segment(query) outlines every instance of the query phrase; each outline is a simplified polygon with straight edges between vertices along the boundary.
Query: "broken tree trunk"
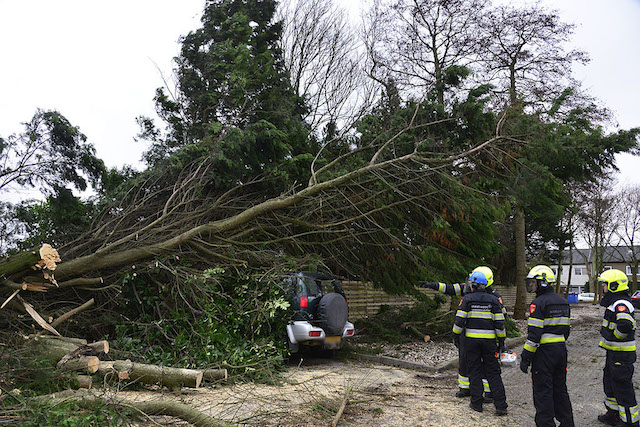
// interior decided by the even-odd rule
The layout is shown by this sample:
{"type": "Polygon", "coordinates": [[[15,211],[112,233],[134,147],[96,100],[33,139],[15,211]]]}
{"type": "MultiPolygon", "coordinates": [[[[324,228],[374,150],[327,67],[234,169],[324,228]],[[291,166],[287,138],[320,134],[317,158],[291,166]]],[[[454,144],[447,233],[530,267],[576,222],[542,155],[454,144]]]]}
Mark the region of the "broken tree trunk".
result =
{"type": "Polygon", "coordinates": [[[31,336],[29,340],[24,345],[34,353],[40,355],[43,359],[56,364],[60,362],[64,357],[67,360],[81,356],[99,356],[109,352],[109,344],[105,341],[100,341],[93,343],[87,344],[85,340],[64,337],[42,336],[31,336]]]}
{"type": "Polygon", "coordinates": [[[133,382],[138,382],[146,384],[157,384],[173,388],[185,386],[187,387],[198,388],[203,380],[204,372],[200,370],[167,367],[140,363],[135,363],[129,360],[118,360],[114,361],[105,361],[101,362],[97,373],[102,376],[113,375],[122,380],[129,380],[133,382]]]}
{"type": "Polygon", "coordinates": [[[203,372],[203,379],[208,380],[225,380],[228,378],[228,374],[227,369],[204,369],[203,372]]]}
{"type": "Polygon", "coordinates": [[[60,370],[64,372],[79,371],[83,371],[89,374],[93,374],[97,372],[100,365],[100,359],[96,356],[80,356],[80,357],[68,359],[69,360],[62,360],[55,366],[60,370]]]}

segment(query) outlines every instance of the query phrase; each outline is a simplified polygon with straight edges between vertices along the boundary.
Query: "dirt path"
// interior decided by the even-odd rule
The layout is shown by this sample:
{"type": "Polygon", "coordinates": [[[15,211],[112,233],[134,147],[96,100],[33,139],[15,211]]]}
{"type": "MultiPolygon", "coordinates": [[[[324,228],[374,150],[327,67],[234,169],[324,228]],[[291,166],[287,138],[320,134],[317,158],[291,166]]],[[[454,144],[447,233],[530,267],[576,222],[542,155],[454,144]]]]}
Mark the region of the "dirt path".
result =
{"type": "MultiPolygon", "coordinates": [[[[477,413],[468,408],[469,399],[455,398],[457,371],[451,370],[436,374],[403,369],[359,361],[312,358],[302,360],[299,366],[291,367],[285,375],[285,383],[280,386],[272,386],[251,384],[213,389],[207,388],[188,391],[179,396],[168,393],[163,398],[177,399],[194,406],[211,415],[245,425],[279,425],[302,426],[329,425],[340,404],[346,388],[351,390],[349,402],[339,425],[365,426],[533,426],[534,407],[532,402],[531,379],[517,368],[503,368],[503,375],[509,406],[509,414],[504,417],[495,417],[493,405],[486,405],[484,413],[477,413]]],[[[596,416],[603,410],[601,381],[604,362],[604,350],[597,348],[601,308],[589,306],[583,311],[593,319],[574,327],[568,342],[569,356],[568,385],[577,426],[597,426],[596,416]]],[[[121,393],[129,397],[148,399],[149,394],[121,393]]],[[[176,425],[170,419],[165,424],[176,425]]],[[[636,369],[636,383],[640,383],[636,369]]],[[[521,346],[515,350],[520,353],[521,346]]]]}

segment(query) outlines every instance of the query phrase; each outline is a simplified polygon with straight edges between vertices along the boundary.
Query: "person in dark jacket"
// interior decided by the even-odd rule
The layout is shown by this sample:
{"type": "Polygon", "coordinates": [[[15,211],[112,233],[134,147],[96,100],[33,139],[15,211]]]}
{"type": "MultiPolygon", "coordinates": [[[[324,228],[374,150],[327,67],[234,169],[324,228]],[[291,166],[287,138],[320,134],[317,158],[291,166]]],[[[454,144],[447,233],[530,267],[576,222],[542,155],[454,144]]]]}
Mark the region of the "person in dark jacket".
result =
{"type": "Polygon", "coordinates": [[[598,345],[606,350],[606,360],[603,372],[603,384],[604,388],[606,413],[598,416],[598,420],[608,425],[621,425],[638,426],[640,420],[632,379],[636,355],[634,306],[628,292],[628,276],[623,272],[616,269],[611,269],[602,273],[598,278],[599,285],[603,287],[604,295],[600,304],[606,308],[600,332],[602,337],[598,345]]]}
{"type": "Polygon", "coordinates": [[[532,268],[526,278],[527,293],[535,292],[537,296],[529,306],[528,332],[527,339],[521,356],[520,369],[527,374],[530,364],[532,377],[534,406],[536,410],[535,421],[537,427],[556,426],[554,418],[559,421],[561,427],[574,427],[574,422],[570,400],[566,385],[567,369],[567,356],[566,341],[570,333],[570,308],[567,300],[555,293],[553,289],[556,279],[552,269],[545,265],[539,265],[532,268]]]}
{"type": "Polygon", "coordinates": [[[492,393],[497,415],[507,415],[507,406],[505,391],[501,376],[501,370],[498,357],[498,346],[496,339],[500,342],[500,347],[504,347],[504,342],[506,335],[504,324],[504,316],[501,305],[496,297],[486,292],[487,278],[484,273],[477,271],[470,276],[471,293],[465,295],[459,305],[453,328],[454,340],[464,335],[466,342],[464,349],[464,356],[468,366],[469,374],[471,399],[470,406],[473,410],[483,412],[483,390],[482,379],[485,374],[492,393]]]}
{"type": "MultiPolygon", "coordinates": [[[[465,340],[465,336],[461,334],[458,347],[459,362],[458,367],[458,385],[459,389],[456,393],[456,397],[465,397],[470,396],[470,387],[468,370],[466,361],[464,356],[465,340]]],[[[446,295],[455,296],[463,296],[472,291],[468,279],[467,282],[462,284],[456,283],[452,284],[448,284],[436,282],[420,282],[420,286],[433,289],[446,295]]],[[[486,292],[496,297],[499,301],[503,314],[506,314],[506,310],[503,305],[501,295],[494,289],[492,285],[494,281],[492,271],[489,267],[483,266],[479,266],[470,273],[470,277],[474,272],[480,272],[484,274],[487,279],[486,292]]],[[[489,403],[492,397],[488,381],[483,376],[483,386],[486,397],[486,401],[489,403]]],[[[500,352],[504,352],[504,348],[500,348],[500,352]]]]}

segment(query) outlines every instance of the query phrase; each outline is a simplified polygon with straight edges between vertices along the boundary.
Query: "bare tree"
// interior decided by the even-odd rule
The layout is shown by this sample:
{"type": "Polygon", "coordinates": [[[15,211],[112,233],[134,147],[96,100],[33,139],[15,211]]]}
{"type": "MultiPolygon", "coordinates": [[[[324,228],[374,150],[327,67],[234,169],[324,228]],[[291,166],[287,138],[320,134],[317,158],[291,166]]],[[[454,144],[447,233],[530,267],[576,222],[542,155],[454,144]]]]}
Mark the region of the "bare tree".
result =
{"type": "Polygon", "coordinates": [[[622,258],[629,261],[631,265],[632,283],[632,290],[638,289],[637,282],[638,267],[640,263],[640,248],[637,244],[640,233],[640,186],[629,186],[622,189],[618,194],[616,198],[616,223],[620,225],[616,230],[616,235],[625,246],[622,258]]]}
{"type": "Polygon", "coordinates": [[[566,50],[565,46],[573,32],[574,26],[561,21],[557,12],[547,10],[537,3],[526,7],[502,6],[493,9],[483,17],[482,26],[486,42],[482,44],[484,49],[481,62],[490,82],[499,88],[497,92],[506,95],[504,102],[512,107],[518,105],[522,108],[528,108],[539,113],[551,110],[559,104],[555,101],[561,100],[564,106],[571,105],[570,99],[577,102],[579,97],[577,92],[578,84],[571,76],[571,68],[574,63],[585,64],[588,60],[586,53],[579,50],[566,50]]]}
{"type": "Polygon", "coordinates": [[[358,38],[358,32],[346,11],[334,4],[333,0],[287,0],[280,3],[277,19],[284,23],[281,45],[285,66],[290,75],[293,88],[306,102],[308,109],[305,119],[317,133],[330,133],[336,127],[348,128],[370,108],[373,93],[372,83],[364,71],[362,64],[365,53],[358,38]]]}
{"type": "Polygon", "coordinates": [[[486,10],[487,0],[395,0],[387,6],[378,5],[369,15],[367,45],[372,66],[370,72],[379,80],[383,82],[391,78],[407,93],[414,96],[422,97],[424,93],[435,90],[437,101],[444,106],[446,86],[455,86],[459,81],[463,69],[478,60],[481,39],[478,29],[478,19],[486,10]]]}
{"type": "Polygon", "coordinates": [[[589,251],[578,250],[586,264],[591,289],[595,290],[598,301],[601,297],[601,291],[598,287],[596,278],[604,269],[604,255],[607,248],[612,244],[618,225],[615,214],[615,198],[611,190],[611,181],[605,178],[593,183],[583,184],[577,194],[578,217],[580,225],[579,230],[579,237],[586,242],[589,251]]]}

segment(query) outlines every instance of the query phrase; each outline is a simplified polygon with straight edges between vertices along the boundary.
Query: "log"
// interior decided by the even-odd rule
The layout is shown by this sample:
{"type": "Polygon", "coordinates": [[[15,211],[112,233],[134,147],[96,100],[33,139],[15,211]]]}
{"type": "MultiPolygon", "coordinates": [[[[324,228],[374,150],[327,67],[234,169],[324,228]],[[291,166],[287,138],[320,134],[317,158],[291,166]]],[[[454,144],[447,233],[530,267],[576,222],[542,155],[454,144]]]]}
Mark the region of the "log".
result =
{"type": "Polygon", "coordinates": [[[95,409],[96,405],[103,405],[105,402],[111,405],[133,408],[147,415],[165,415],[179,418],[198,427],[228,427],[234,425],[226,421],[213,418],[185,404],[177,402],[158,400],[143,402],[129,400],[116,398],[107,398],[105,401],[105,395],[98,395],[88,390],[65,390],[63,392],[39,396],[32,398],[33,401],[43,404],[54,406],[64,402],[76,402],[82,407],[88,409],[95,409]]]}
{"type": "Polygon", "coordinates": [[[210,380],[210,381],[217,380],[227,380],[228,376],[228,372],[227,369],[207,369],[203,370],[203,379],[210,380]]]}
{"type": "Polygon", "coordinates": [[[30,338],[24,345],[28,348],[35,354],[40,355],[43,359],[56,364],[64,358],[71,359],[77,356],[99,356],[109,352],[109,345],[107,341],[100,341],[93,343],[87,344],[86,340],[64,337],[57,337],[44,335],[42,336],[30,336],[30,338]]]}
{"type": "Polygon", "coordinates": [[[101,362],[97,372],[100,375],[105,376],[110,374],[115,375],[122,380],[129,380],[146,384],[157,384],[173,388],[185,386],[187,387],[198,388],[202,381],[204,375],[203,371],[190,369],[166,367],[162,366],[131,362],[130,360],[117,360],[108,362],[101,362]]]}
{"type": "Polygon", "coordinates": [[[13,276],[17,274],[23,276],[33,271],[32,268],[41,258],[38,250],[39,248],[25,251],[10,257],[4,258],[0,260],[0,276],[5,277],[13,276]]]}
{"type": "Polygon", "coordinates": [[[100,359],[96,356],[82,356],[73,358],[66,360],[62,360],[55,366],[60,370],[64,372],[79,371],[83,371],[92,374],[97,372],[100,365],[100,359]]]}

